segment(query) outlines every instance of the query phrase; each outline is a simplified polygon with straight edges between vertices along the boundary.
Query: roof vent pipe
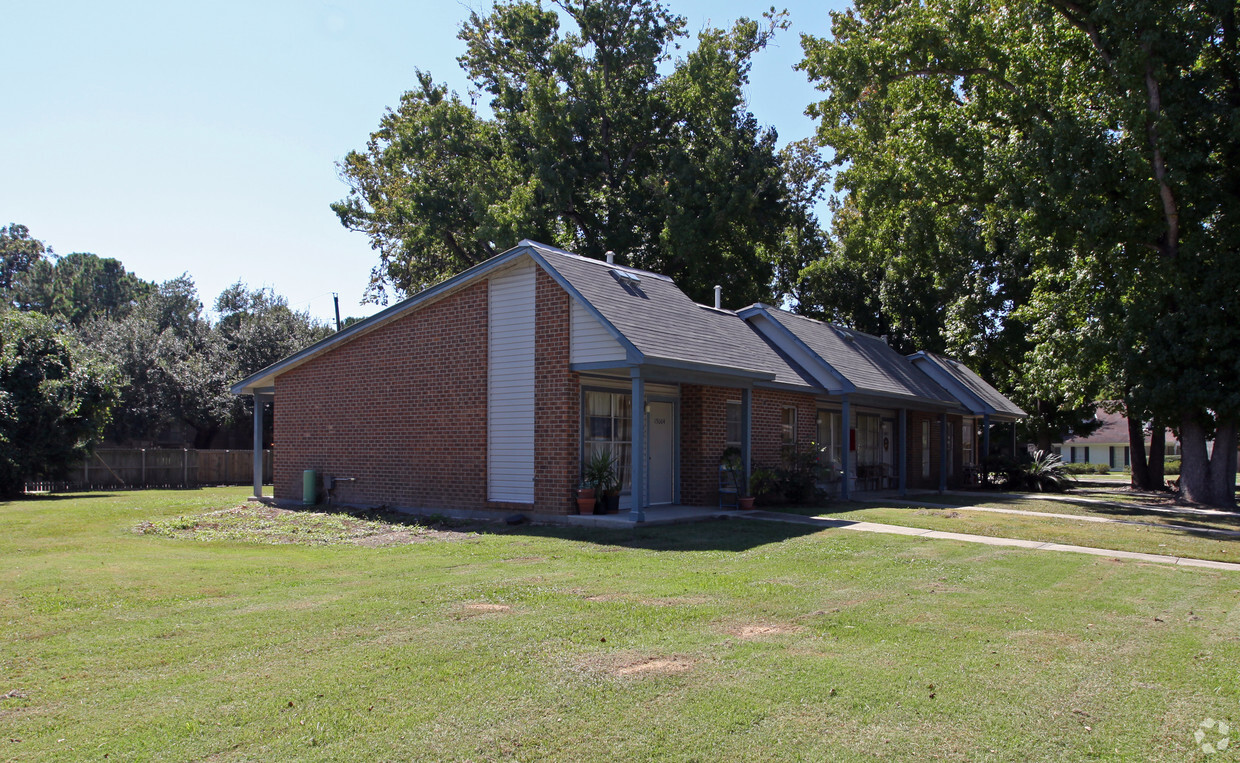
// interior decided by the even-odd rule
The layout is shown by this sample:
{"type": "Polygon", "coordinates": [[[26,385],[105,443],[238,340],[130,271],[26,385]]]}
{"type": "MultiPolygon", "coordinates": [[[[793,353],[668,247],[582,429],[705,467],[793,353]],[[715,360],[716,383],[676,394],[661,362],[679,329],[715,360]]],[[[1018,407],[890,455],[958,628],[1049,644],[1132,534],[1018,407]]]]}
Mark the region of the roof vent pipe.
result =
{"type": "Polygon", "coordinates": [[[605,254],[607,264],[614,264],[615,251],[608,250],[605,254]]]}
{"type": "Polygon", "coordinates": [[[714,290],[714,305],[715,309],[721,309],[721,297],[722,287],[719,285],[715,285],[714,290]]]}

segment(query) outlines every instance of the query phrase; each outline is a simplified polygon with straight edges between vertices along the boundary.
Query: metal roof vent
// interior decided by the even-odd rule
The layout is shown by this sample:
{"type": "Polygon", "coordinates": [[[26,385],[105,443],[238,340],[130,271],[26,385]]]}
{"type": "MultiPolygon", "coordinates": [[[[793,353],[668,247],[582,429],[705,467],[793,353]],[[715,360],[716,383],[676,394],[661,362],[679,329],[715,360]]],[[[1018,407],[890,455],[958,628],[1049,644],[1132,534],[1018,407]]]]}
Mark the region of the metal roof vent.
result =
{"type": "Polygon", "coordinates": [[[614,264],[615,252],[608,249],[605,254],[607,264],[614,264]]]}
{"type": "Polygon", "coordinates": [[[855,342],[855,336],[850,332],[840,328],[836,328],[835,330],[838,336],[842,339],[849,342],[855,342]]]}
{"type": "Polygon", "coordinates": [[[721,309],[721,297],[722,287],[719,285],[714,285],[714,305],[715,309],[721,309]]]}

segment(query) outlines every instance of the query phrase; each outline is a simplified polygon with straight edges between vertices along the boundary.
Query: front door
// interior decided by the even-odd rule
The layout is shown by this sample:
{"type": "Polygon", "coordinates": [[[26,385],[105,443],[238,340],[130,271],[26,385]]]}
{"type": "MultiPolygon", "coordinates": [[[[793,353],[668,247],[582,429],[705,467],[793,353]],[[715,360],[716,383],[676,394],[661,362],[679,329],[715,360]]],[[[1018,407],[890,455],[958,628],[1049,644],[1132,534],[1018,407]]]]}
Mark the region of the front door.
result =
{"type": "Polygon", "coordinates": [[[649,402],[647,420],[648,444],[648,465],[647,474],[650,505],[669,504],[674,502],[675,457],[674,440],[674,405],[669,402],[649,402]]]}
{"type": "Polygon", "coordinates": [[[892,479],[896,474],[894,454],[895,438],[893,434],[894,421],[883,419],[881,428],[882,466],[882,488],[890,488],[892,479]]]}

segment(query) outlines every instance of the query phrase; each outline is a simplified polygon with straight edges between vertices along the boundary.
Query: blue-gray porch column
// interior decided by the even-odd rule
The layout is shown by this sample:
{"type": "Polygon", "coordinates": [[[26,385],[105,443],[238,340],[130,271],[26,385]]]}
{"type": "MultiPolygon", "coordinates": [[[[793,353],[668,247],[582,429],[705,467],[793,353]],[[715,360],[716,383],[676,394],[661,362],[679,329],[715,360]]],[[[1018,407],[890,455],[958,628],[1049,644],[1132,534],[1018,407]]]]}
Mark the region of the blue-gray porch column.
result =
{"type": "Polygon", "coordinates": [[[946,413],[940,413],[940,467],[939,492],[944,493],[947,487],[947,459],[951,456],[947,452],[947,417],[946,413]]]}
{"type": "Polygon", "coordinates": [[[254,410],[253,423],[253,497],[262,499],[263,473],[263,421],[265,404],[274,397],[273,395],[255,392],[253,396],[253,406],[254,410]]]}
{"type": "Polygon", "coordinates": [[[741,442],[744,484],[744,495],[749,495],[749,481],[752,469],[751,442],[752,398],[752,390],[744,387],[741,391],[741,428],[741,442]]]}
{"type": "Polygon", "coordinates": [[[849,473],[851,437],[850,439],[851,419],[850,403],[846,394],[842,399],[841,424],[841,469],[842,473],[841,482],[841,500],[848,500],[850,496],[849,473]]]}
{"type": "Polygon", "coordinates": [[[645,522],[644,507],[647,463],[645,430],[645,404],[644,381],[639,367],[634,367],[631,372],[632,396],[631,413],[632,417],[631,472],[631,511],[635,522],[645,522]]]}
{"type": "Polygon", "coordinates": [[[898,483],[899,495],[902,497],[907,495],[907,484],[906,480],[907,468],[907,409],[900,407],[898,415],[898,437],[897,441],[898,455],[898,483]]]}
{"type": "Polygon", "coordinates": [[[987,465],[990,453],[990,417],[987,412],[983,417],[982,448],[982,457],[979,463],[983,477],[983,482],[989,485],[989,469],[987,465]]]}

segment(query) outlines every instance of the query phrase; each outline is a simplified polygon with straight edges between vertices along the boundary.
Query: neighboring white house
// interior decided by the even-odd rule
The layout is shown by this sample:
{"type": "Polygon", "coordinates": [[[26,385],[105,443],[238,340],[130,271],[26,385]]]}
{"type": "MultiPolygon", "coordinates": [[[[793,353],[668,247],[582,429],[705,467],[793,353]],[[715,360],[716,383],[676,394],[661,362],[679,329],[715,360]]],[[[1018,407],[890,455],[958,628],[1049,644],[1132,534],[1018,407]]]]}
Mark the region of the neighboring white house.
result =
{"type": "MultiPolygon", "coordinates": [[[[1096,412],[1096,418],[1103,422],[1102,426],[1088,437],[1070,437],[1053,447],[1066,463],[1104,464],[1115,470],[1130,468],[1131,454],[1127,418],[1121,413],[1108,413],[1100,407],[1096,412]]],[[[1165,433],[1166,456],[1179,455],[1179,444],[1173,433],[1167,429],[1165,433]]],[[[1147,448],[1149,435],[1146,434],[1147,448]]]]}

